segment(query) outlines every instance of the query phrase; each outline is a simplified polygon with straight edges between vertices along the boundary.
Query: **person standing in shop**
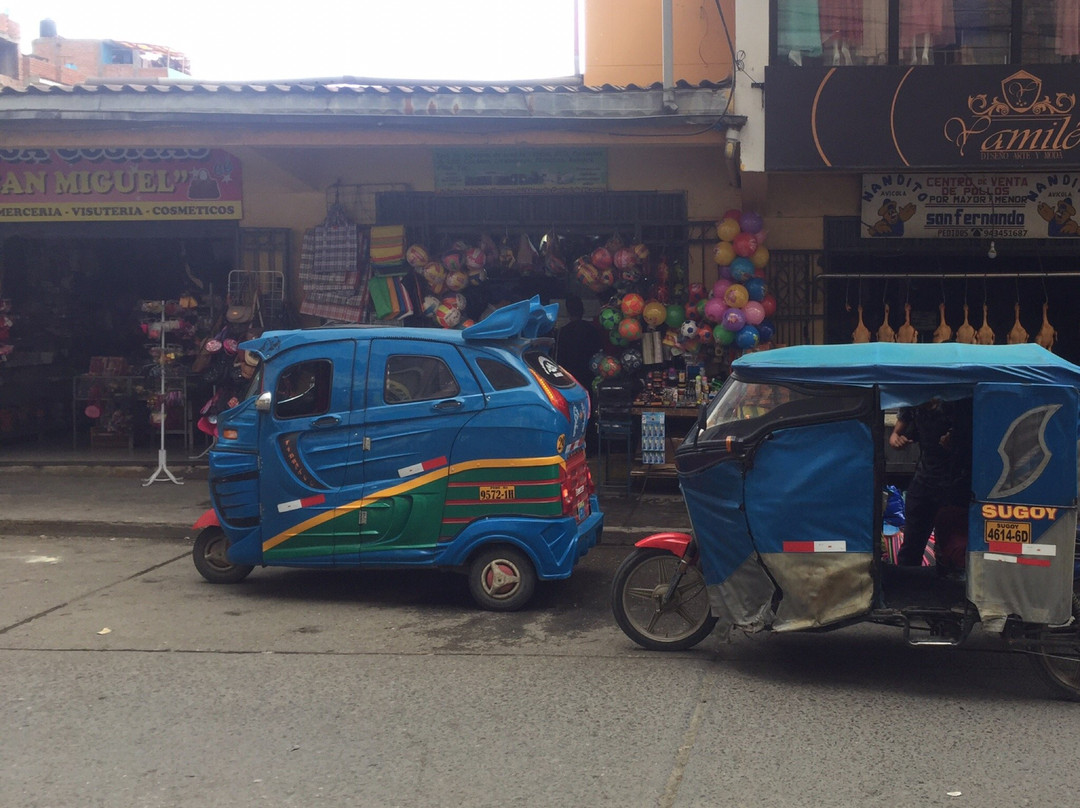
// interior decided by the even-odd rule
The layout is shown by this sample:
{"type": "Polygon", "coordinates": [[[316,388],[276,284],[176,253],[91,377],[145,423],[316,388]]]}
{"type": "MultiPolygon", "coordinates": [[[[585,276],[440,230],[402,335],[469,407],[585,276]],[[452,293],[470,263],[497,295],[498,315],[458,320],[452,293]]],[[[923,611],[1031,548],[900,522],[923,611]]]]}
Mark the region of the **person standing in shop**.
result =
{"type": "Polygon", "coordinates": [[[568,295],[565,304],[569,321],[558,330],[556,337],[556,361],[572,375],[581,384],[589,390],[592,376],[589,366],[592,356],[602,349],[601,335],[594,323],[584,320],[584,307],[581,298],[573,295],[568,295]]]}

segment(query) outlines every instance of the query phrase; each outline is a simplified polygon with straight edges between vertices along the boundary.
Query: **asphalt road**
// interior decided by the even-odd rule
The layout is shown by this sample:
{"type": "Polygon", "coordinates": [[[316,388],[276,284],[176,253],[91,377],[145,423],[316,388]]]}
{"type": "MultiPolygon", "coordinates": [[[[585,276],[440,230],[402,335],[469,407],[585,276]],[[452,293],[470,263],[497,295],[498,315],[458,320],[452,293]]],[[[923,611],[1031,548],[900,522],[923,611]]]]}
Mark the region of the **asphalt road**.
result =
{"type": "Polygon", "coordinates": [[[1042,806],[1075,804],[1080,786],[1080,706],[1051,699],[1022,657],[999,652],[989,637],[977,637],[963,648],[909,648],[897,630],[864,627],[817,635],[713,637],[689,653],[662,654],[638,650],[615,626],[606,603],[612,573],[628,548],[603,546],[590,553],[569,581],[543,585],[529,610],[510,615],[476,611],[459,577],[421,572],[344,573],[258,569],[240,586],[209,586],[196,574],[184,540],[2,537],[0,546],[0,806],[91,806],[691,806],[1042,806]]]}

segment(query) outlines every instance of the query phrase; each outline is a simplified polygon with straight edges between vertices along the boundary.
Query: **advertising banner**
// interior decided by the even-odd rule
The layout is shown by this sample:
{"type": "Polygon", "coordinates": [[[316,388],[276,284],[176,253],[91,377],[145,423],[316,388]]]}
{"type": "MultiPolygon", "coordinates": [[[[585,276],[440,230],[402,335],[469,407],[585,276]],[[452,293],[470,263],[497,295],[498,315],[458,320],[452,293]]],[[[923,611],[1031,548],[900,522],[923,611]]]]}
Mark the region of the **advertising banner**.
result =
{"type": "Polygon", "coordinates": [[[1076,65],[1067,64],[1020,67],[1013,65],[974,65],[955,68],[938,67],[869,66],[855,69],[766,67],[768,102],[766,106],[765,168],[771,170],[878,169],[946,170],[963,167],[977,171],[1055,170],[1074,166],[1080,158],[1080,110],[1077,105],[1076,65]]]}
{"type": "Polygon", "coordinates": [[[160,221],[165,220],[229,220],[242,218],[242,189],[240,161],[223,150],[195,148],[77,148],[69,149],[0,149],[0,222],[160,221]]]}
{"type": "Polygon", "coordinates": [[[924,174],[920,173],[895,172],[863,175],[861,212],[862,236],[866,238],[966,238],[1014,239],[1033,238],[1080,238],[1080,222],[1076,218],[1076,206],[1080,200],[1080,172],[974,174],[966,172],[924,174]]]}
{"type": "Polygon", "coordinates": [[[470,191],[513,190],[517,191],[584,190],[602,190],[607,188],[607,150],[601,147],[559,148],[532,147],[528,148],[495,147],[489,148],[436,149],[434,155],[435,185],[437,190],[470,191]]]}

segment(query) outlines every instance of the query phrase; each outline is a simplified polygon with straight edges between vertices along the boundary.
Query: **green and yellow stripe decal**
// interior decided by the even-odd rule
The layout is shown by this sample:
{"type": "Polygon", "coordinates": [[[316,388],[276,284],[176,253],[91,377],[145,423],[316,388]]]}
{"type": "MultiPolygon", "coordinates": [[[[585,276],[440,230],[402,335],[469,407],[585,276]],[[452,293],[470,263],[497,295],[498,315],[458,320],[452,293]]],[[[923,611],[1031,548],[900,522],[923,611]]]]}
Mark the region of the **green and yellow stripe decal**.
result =
{"type": "MultiPolygon", "coordinates": [[[[439,541],[446,541],[457,535],[465,525],[478,518],[493,515],[562,516],[560,473],[565,467],[566,461],[560,454],[547,457],[471,460],[428,472],[401,483],[389,486],[362,498],[316,515],[264,541],[262,547],[264,553],[294,538],[383,500],[418,493],[421,489],[438,484],[447,485],[439,541]]],[[[358,517],[349,524],[358,524],[358,517]]]]}

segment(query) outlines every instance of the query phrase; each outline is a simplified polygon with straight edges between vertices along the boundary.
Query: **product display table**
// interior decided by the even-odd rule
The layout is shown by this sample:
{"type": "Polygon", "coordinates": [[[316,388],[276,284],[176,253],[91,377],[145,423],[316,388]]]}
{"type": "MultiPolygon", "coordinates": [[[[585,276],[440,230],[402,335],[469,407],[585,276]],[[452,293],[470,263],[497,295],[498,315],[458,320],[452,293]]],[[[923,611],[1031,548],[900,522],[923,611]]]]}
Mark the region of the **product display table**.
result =
{"type": "Polygon", "coordinates": [[[675,475],[674,452],[699,415],[699,406],[635,406],[630,410],[637,424],[635,462],[631,470],[631,476],[671,476],[675,475]],[[654,431],[654,424],[660,420],[659,436],[650,433],[654,431]],[[651,416],[661,415],[662,419],[651,416]]]}

